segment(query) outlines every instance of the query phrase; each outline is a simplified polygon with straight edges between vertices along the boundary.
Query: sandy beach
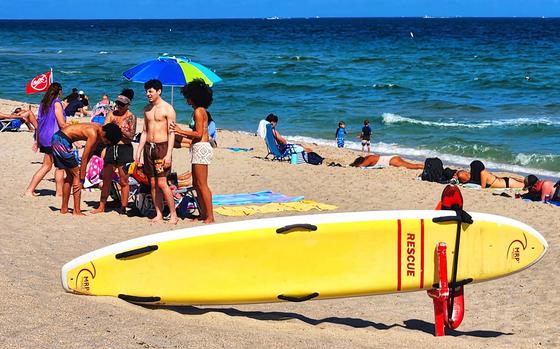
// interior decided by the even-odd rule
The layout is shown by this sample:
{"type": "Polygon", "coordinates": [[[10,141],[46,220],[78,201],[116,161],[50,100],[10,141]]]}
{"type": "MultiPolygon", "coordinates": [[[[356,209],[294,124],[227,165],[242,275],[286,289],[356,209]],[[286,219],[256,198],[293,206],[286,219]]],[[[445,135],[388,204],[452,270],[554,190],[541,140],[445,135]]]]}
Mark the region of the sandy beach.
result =
{"type": "MultiPolygon", "coordinates": [[[[53,171],[38,186],[40,197],[21,197],[32,175],[41,164],[42,154],[31,152],[32,134],[28,132],[8,132],[0,134],[0,152],[3,164],[0,168],[1,237],[0,268],[0,347],[5,348],[248,348],[369,348],[402,347],[503,348],[560,347],[558,318],[560,278],[558,264],[560,256],[556,247],[560,242],[560,207],[495,196],[489,191],[464,189],[465,210],[511,217],[532,226],[544,236],[550,245],[550,251],[538,264],[529,269],[505,278],[466,287],[466,314],[462,325],[444,338],[433,337],[433,303],[424,292],[298,303],[285,303],[227,306],[190,306],[166,308],[151,308],[134,305],[115,298],[81,296],[65,293],[60,283],[60,268],[66,262],[87,252],[121,241],[153,233],[199,225],[182,219],[176,227],[164,223],[150,225],[146,218],[121,216],[114,212],[78,218],[59,214],[60,200],[54,196],[53,171]]],[[[290,164],[263,160],[267,152],[264,140],[246,133],[220,130],[209,175],[209,183],[214,194],[230,194],[269,190],[291,196],[303,195],[307,199],[338,206],[337,212],[387,210],[434,209],[444,185],[415,180],[420,171],[392,168],[378,170],[290,164]],[[230,152],[227,147],[255,148],[249,152],[230,152]]],[[[350,163],[356,155],[355,151],[310,145],[329,162],[350,163]]],[[[190,155],[187,149],[175,149],[173,156],[173,169],[179,173],[190,168],[190,155]]],[[[298,214],[288,211],[276,214],[258,214],[247,218],[216,215],[217,223],[298,214]]],[[[86,213],[98,205],[99,192],[83,192],[82,207],[86,213]]],[[[0,100],[0,112],[10,112],[22,103],[0,100]]]]}

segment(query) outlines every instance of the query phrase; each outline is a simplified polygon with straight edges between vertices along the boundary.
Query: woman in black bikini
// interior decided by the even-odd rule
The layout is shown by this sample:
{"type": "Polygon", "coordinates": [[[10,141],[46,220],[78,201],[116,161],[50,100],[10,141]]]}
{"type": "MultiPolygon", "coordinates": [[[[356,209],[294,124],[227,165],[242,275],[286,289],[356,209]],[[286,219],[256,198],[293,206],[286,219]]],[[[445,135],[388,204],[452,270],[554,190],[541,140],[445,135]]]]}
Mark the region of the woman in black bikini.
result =
{"type": "Polygon", "coordinates": [[[476,160],[470,163],[470,173],[463,171],[458,171],[457,176],[462,183],[468,182],[478,184],[483,188],[524,188],[524,183],[522,179],[506,177],[499,177],[486,170],[484,165],[480,160],[476,160]]]}

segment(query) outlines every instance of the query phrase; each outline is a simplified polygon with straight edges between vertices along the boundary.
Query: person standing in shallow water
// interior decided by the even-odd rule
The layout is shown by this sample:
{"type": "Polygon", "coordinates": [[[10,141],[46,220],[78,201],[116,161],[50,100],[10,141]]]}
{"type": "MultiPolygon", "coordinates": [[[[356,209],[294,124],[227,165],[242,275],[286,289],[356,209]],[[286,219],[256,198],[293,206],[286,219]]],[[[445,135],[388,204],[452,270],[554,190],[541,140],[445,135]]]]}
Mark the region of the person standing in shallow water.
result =
{"type": "MultiPolygon", "coordinates": [[[[36,196],[35,190],[46,174],[52,169],[53,161],[51,142],[53,135],[61,129],[67,126],[65,113],[60,98],[62,94],[62,86],[57,82],[53,82],[45,93],[39,106],[38,117],[38,124],[35,130],[35,142],[33,146],[34,151],[38,150],[44,154],[43,162],[41,166],[33,176],[25,192],[25,196],[36,196]]],[[[62,196],[62,191],[64,180],[64,170],[58,168],[55,172],[56,196],[62,196]]]]}
{"type": "Polygon", "coordinates": [[[212,147],[209,142],[210,138],[208,132],[209,117],[207,111],[213,100],[213,91],[202,79],[195,79],[187,84],[182,88],[182,92],[187,102],[194,110],[193,114],[194,126],[193,131],[187,131],[182,129],[175,123],[171,123],[171,131],[175,132],[180,135],[192,139],[192,175],[193,185],[197,193],[198,200],[200,204],[200,215],[199,219],[206,223],[213,223],[214,219],[212,201],[212,194],[208,184],[208,166],[211,162],[213,151],[212,147]]]}

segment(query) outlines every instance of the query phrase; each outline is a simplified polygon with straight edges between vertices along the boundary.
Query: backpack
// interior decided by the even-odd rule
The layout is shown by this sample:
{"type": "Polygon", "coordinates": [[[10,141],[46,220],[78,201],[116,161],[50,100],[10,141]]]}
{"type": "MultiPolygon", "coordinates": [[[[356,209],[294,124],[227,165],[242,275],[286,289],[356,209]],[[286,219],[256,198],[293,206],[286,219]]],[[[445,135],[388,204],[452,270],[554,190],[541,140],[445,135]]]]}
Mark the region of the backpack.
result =
{"type": "Polygon", "coordinates": [[[324,158],[314,152],[303,152],[302,155],[305,162],[309,164],[315,165],[319,165],[323,163],[324,158]]]}
{"type": "Polygon", "coordinates": [[[443,174],[444,170],[442,161],[436,157],[434,158],[426,158],[424,165],[424,169],[421,175],[421,179],[424,181],[435,182],[440,182],[443,178],[443,174]]]}

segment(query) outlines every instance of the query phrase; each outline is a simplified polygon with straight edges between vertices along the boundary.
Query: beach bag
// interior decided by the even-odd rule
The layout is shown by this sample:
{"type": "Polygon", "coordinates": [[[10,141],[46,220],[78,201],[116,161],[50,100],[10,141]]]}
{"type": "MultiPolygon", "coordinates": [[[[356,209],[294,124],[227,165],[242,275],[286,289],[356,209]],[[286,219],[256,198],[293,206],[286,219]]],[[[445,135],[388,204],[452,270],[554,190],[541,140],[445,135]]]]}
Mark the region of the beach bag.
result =
{"type": "Polygon", "coordinates": [[[436,157],[434,158],[426,158],[424,165],[424,169],[421,175],[421,179],[424,181],[435,182],[440,182],[443,178],[443,174],[444,170],[442,161],[436,157]]]}
{"type": "Polygon", "coordinates": [[[104,160],[98,156],[93,155],[90,160],[87,166],[86,173],[86,180],[83,187],[88,188],[95,185],[100,183],[102,179],[102,175],[104,164],[104,160]]]}
{"type": "Polygon", "coordinates": [[[554,186],[556,188],[555,193],[554,192],[552,199],[551,197],[551,201],[556,201],[560,202],[560,179],[559,182],[558,180],[554,186]]]}
{"type": "Polygon", "coordinates": [[[325,159],[318,154],[314,152],[303,152],[302,155],[305,162],[309,164],[316,165],[321,165],[323,161],[325,159]]]}
{"type": "Polygon", "coordinates": [[[139,192],[135,196],[134,201],[134,205],[138,212],[142,216],[148,216],[152,215],[155,211],[155,207],[153,203],[152,196],[151,197],[149,186],[140,185],[139,192]]]}

